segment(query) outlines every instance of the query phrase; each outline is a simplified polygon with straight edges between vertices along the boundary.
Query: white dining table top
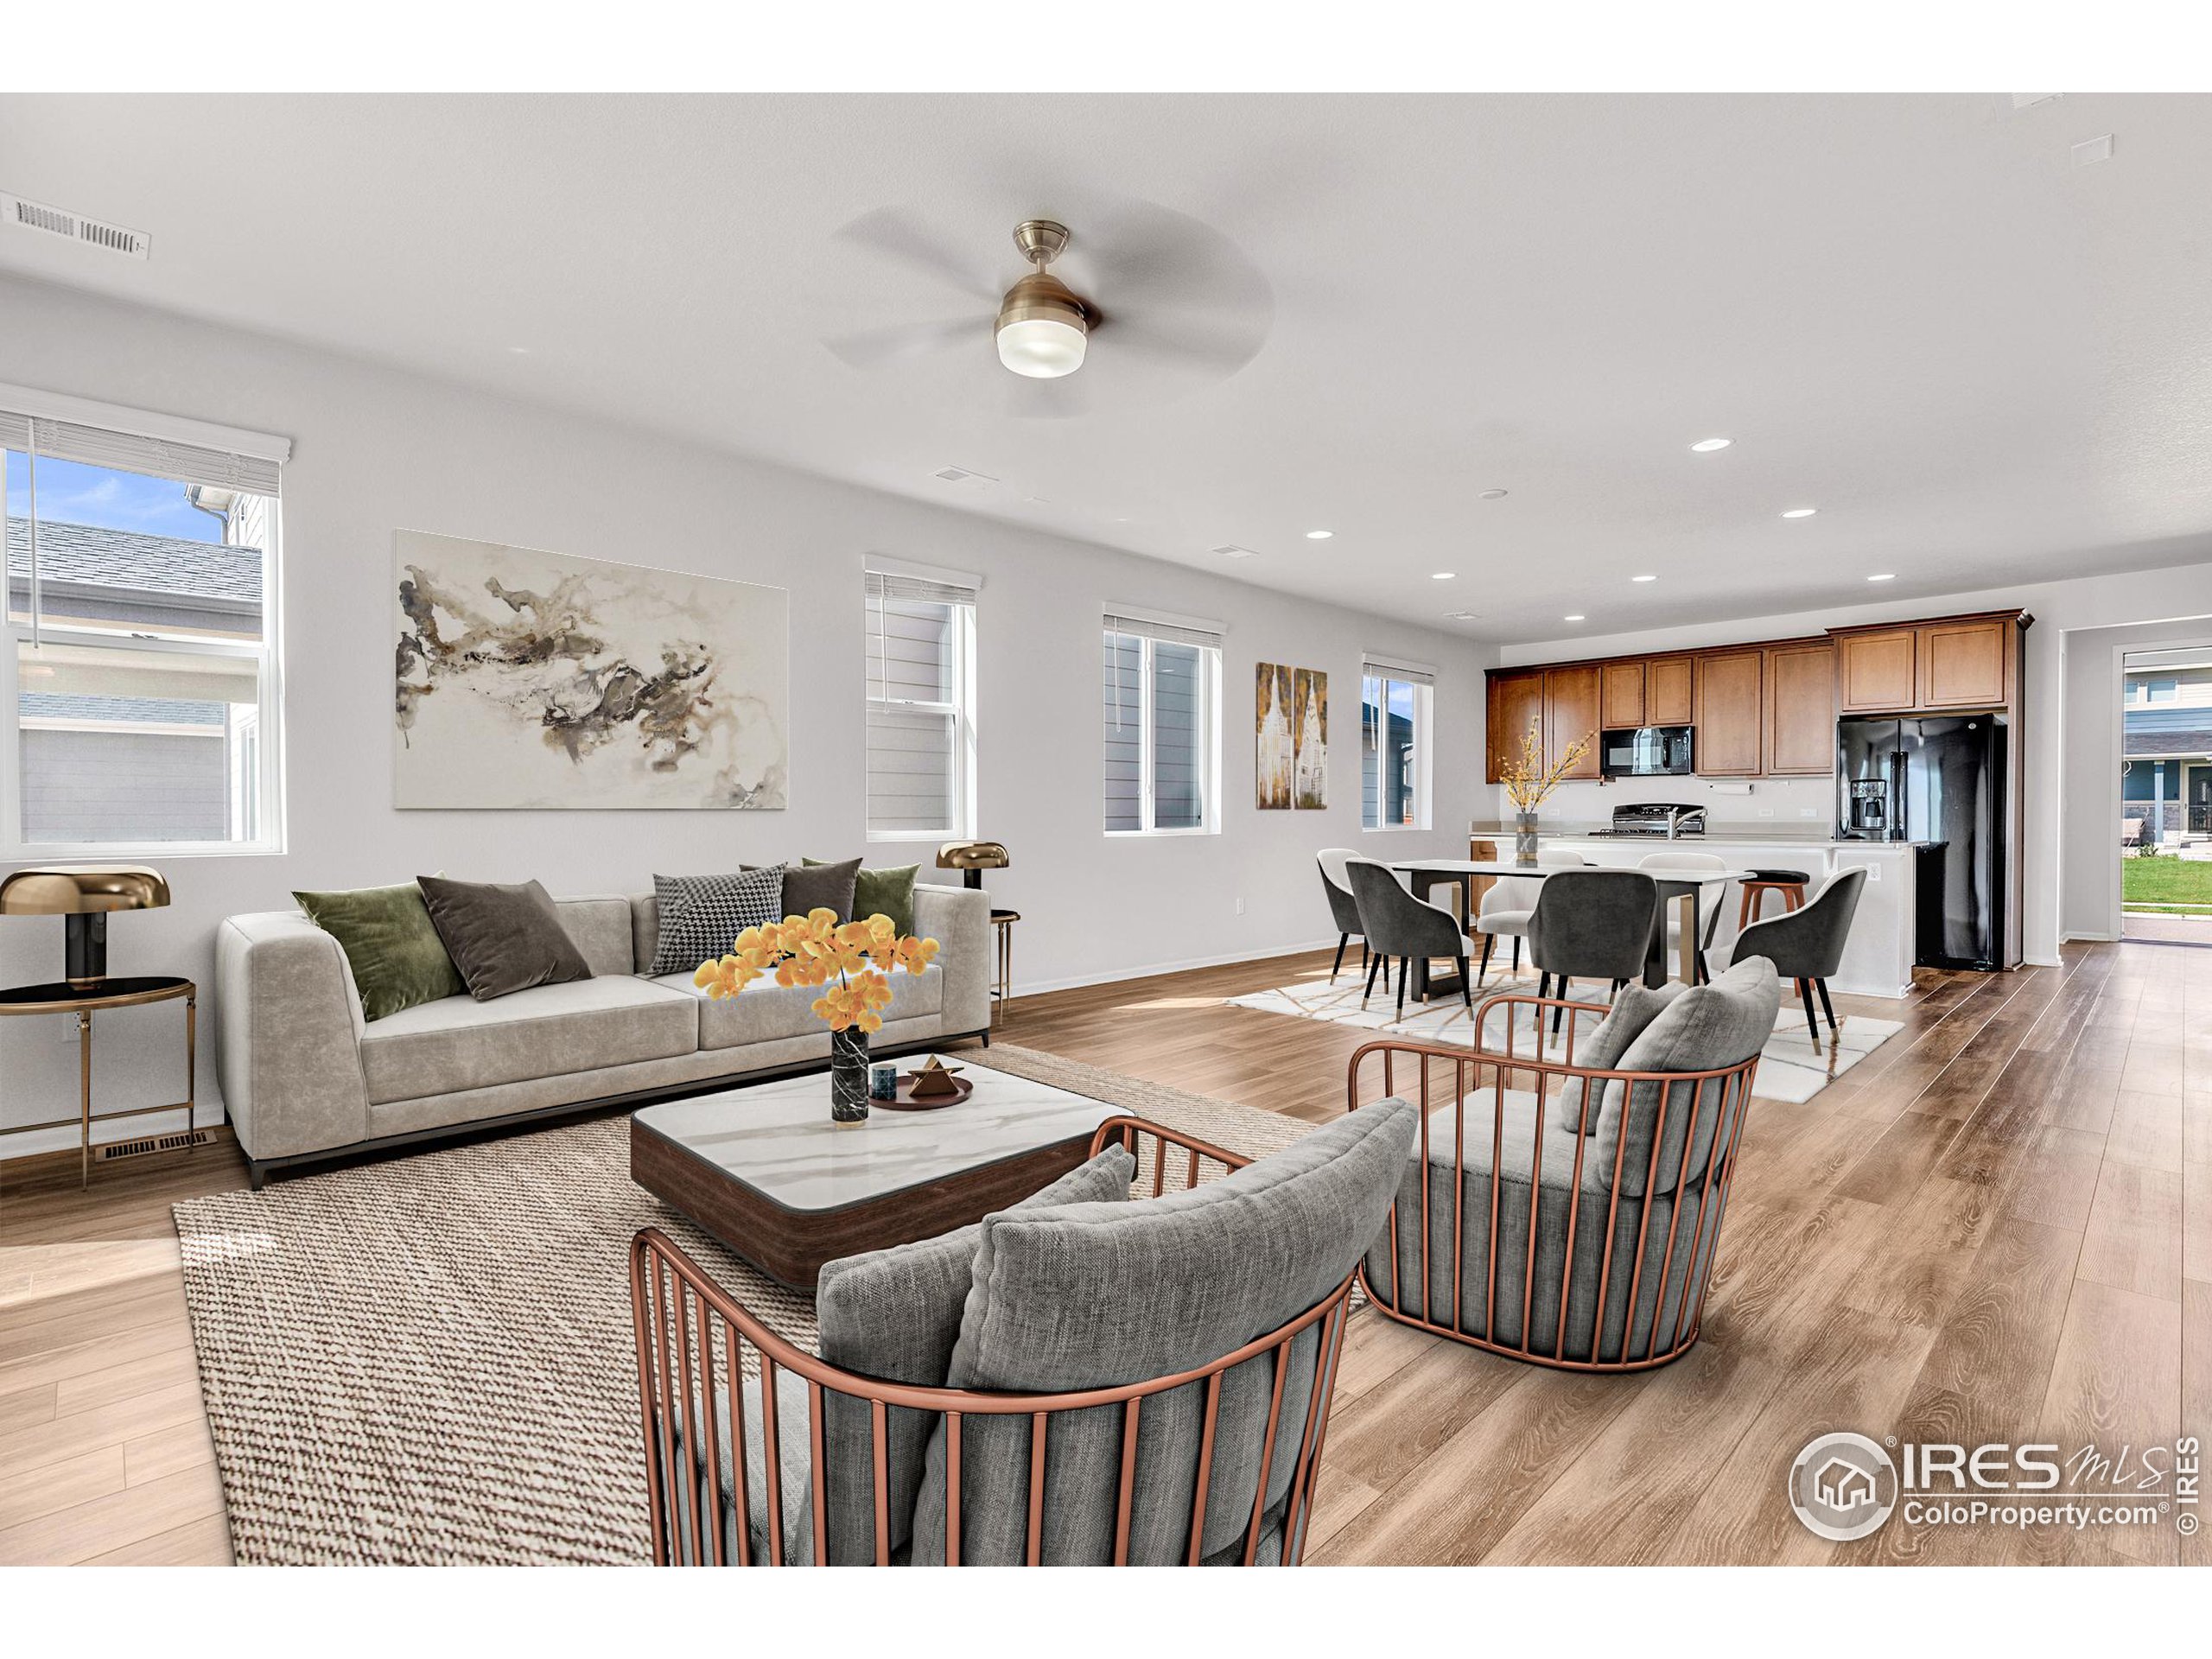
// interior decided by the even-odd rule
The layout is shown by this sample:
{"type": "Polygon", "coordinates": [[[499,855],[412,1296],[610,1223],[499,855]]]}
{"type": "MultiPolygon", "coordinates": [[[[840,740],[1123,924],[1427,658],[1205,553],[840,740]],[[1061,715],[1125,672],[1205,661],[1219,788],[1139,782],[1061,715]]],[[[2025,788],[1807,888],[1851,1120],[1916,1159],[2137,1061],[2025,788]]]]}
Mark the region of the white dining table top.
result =
{"type": "MultiPolygon", "coordinates": [[[[1541,880],[1564,872],[1599,870],[1620,868],[1592,865],[1555,866],[1549,865],[1525,866],[1508,861],[1480,861],[1440,858],[1396,861],[1388,867],[1396,871],[1541,880]]],[[[1750,870],[1677,868],[1663,868],[1635,870],[1665,883],[1700,886],[1748,880],[1751,874],[1750,870]]]]}

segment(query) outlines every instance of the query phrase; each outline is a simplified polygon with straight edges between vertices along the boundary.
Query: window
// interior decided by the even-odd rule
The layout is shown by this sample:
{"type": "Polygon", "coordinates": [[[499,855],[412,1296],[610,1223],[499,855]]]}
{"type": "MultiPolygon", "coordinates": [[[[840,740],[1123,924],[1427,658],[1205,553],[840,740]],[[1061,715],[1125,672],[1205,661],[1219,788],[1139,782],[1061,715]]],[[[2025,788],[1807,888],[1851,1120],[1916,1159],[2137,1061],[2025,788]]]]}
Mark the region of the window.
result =
{"type": "Polygon", "coordinates": [[[1434,671],[1425,667],[1369,659],[1363,667],[1362,716],[1363,823],[1369,830],[1429,828],[1430,715],[1434,671]]]}
{"type": "Polygon", "coordinates": [[[281,843],[276,633],[279,465],[289,449],[283,441],[0,387],[0,499],[5,499],[5,634],[13,671],[0,678],[0,857],[275,850],[281,843]]]}
{"type": "Polygon", "coordinates": [[[978,579],[943,573],[938,578],[870,568],[865,577],[868,701],[868,834],[874,840],[946,840],[974,835],[975,617],[978,579]]]}
{"type": "Polygon", "coordinates": [[[1215,625],[1156,620],[1110,613],[1104,619],[1103,645],[1104,830],[1109,834],[1217,832],[1218,717],[1221,630],[1215,625]]]}

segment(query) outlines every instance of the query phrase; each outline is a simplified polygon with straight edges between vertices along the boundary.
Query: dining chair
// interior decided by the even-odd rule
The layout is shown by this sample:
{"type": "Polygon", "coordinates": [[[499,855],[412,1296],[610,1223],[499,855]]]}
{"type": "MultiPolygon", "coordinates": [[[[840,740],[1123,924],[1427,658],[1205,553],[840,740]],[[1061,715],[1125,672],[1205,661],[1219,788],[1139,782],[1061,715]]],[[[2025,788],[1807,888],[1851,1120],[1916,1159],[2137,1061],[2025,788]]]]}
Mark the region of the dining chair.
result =
{"type": "Polygon", "coordinates": [[[1369,964],[1370,953],[1357,903],[1346,874],[1346,865],[1360,855],[1351,849],[1322,849],[1317,858],[1333,922],[1339,929],[1339,940],[1330,977],[1332,984],[1341,969],[1344,950],[1351,938],[1360,937],[1363,945],[1363,968],[1369,964]]]}
{"type": "MultiPolygon", "coordinates": [[[[1637,868],[1648,871],[1714,871],[1729,868],[1728,861],[1716,855],[1697,851],[1669,850],[1650,854],[1639,861],[1637,868]]],[[[1705,954],[1713,945],[1724,894],[1715,893],[1709,906],[1701,893],[1697,903],[1706,917],[1695,957],[1695,983],[1708,983],[1711,978],[1705,954]]],[[[1679,942],[1681,925],[1670,912],[1664,918],[1667,932],[1665,945],[1670,951],[1679,942]]]]}
{"type": "MultiPolygon", "coordinates": [[[[1538,997],[1566,999],[1573,977],[1605,978],[1613,991],[1643,974],[1659,919],[1658,887],[1654,876],[1639,870],[1586,869],[1560,871],[1545,880],[1527,931],[1531,960],[1541,975],[1538,997]]],[[[1560,1010],[1554,1007],[1555,1030],[1560,1010]]]]}
{"type": "MultiPolygon", "coordinates": [[[[1414,896],[1389,867],[1373,861],[1355,857],[1346,868],[1370,950],[1378,960],[1398,957],[1397,1018],[1403,1019],[1405,999],[1414,961],[1448,957],[1457,964],[1464,999],[1471,1012],[1471,977],[1468,972],[1468,937],[1461,931],[1455,912],[1414,896]]],[[[1366,995],[1372,995],[1373,966],[1366,995]]]]}
{"type": "Polygon", "coordinates": [[[1826,982],[1839,968],[1868,871],[1862,866],[1835,871],[1803,907],[1751,924],[1738,935],[1732,951],[1732,965],[1761,956],[1772,962],[1780,978],[1796,982],[1816,1052],[1819,1047],[1819,1026],[1814,1013],[1813,995],[1815,990],[1834,1039],[1837,1026],[1826,982]]]}
{"type": "MultiPolygon", "coordinates": [[[[1533,877],[1499,877],[1483,894],[1471,930],[1482,938],[1483,944],[1478,978],[1484,980],[1497,939],[1502,937],[1511,939],[1511,970],[1517,975],[1522,947],[1542,882],[1533,877]]],[[[1579,853],[1564,849],[1545,849],[1538,851],[1537,867],[1547,868],[1573,868],[1587,867],[1587,861],[1579,853]]]]}

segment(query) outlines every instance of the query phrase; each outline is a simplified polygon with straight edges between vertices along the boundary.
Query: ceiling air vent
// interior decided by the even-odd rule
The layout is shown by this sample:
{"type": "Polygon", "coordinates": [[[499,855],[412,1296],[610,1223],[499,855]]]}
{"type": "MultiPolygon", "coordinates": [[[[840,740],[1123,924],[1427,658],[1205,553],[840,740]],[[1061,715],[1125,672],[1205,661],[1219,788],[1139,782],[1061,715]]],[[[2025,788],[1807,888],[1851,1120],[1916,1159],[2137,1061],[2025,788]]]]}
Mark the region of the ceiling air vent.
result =
{"type": "Polygon", "coordinates": [[[1255,550],[1232,544],[1228,544],[1211,549],[1213,555],[1233,559],[1242,559],[1258,556],[1255,550]]]}
{"type": "Polygon", "coordinates": [[[947,486],[975,493],[988,493],[999,480],[991,477],[955,466],[947,466],[933,471],[930,475],[935,480],[947,486]]]}
{"type": "Polygon", "coordinates": [[[13,227],[62,238],[143,262],[149,257],[150,238],[146,233],[87,218],[56,207],[10,194],[0,194],[0,218],[13,227]]]}

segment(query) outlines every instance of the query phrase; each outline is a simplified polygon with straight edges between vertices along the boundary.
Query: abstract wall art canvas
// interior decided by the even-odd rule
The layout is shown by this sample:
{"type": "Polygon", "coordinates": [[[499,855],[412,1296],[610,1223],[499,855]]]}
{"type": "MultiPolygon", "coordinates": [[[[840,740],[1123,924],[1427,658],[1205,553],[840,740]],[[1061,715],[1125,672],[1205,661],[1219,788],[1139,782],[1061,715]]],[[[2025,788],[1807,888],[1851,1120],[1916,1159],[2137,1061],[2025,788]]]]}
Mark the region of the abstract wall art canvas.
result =
{"type": "Polygon", "coordinates": [[[1288,810],[1292,804],[1293,749],[1292,671],[1288,666],[1262,663],[1255,666],[1255,720],[1256,806],[1262,810],[1288,810]]]}
{"type": "Polygon", "coordinates": [[[789,595],[779,588],[413,531],[396,535],[395,791],[399,808],[780,809],[788,805],[789,595]]]}
{"type": "Polygon", "coordinates": [[[1328,676],[1326,671],[1297,669],[1294,675],[1293,723],[1294,741],[1293,788],[1294,807],[1301,810],[1325,808],[1327,804],[1328,676]]]}

